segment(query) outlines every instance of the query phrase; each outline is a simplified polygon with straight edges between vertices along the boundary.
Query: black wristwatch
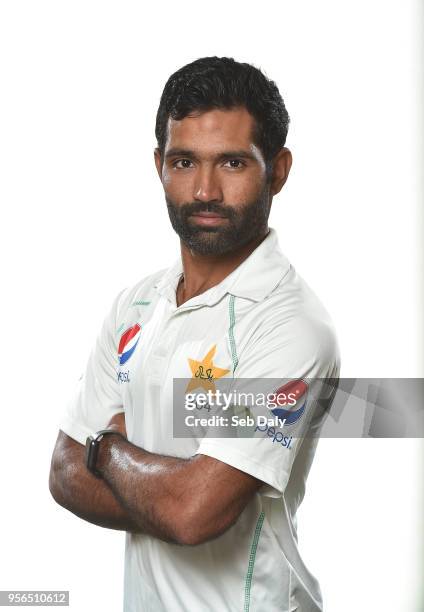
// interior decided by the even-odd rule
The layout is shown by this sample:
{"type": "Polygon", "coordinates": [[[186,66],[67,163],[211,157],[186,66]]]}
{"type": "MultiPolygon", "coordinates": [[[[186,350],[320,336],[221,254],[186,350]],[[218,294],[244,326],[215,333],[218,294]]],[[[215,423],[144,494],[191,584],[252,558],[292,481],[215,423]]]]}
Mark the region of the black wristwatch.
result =
{"type": "Polygon", "coordinates": [[[107,435],[115,434],[121,436],[124,440],[128,439],[122,434],[114,429],[106,429],[95,432],[96,433],[87,437],[86,444],[86,448],[85,461],[87,469],[95,475],[96,477],[101,478],[101,474],[96,468],[97,461],[100,443],[103,438],[107,435]]]}

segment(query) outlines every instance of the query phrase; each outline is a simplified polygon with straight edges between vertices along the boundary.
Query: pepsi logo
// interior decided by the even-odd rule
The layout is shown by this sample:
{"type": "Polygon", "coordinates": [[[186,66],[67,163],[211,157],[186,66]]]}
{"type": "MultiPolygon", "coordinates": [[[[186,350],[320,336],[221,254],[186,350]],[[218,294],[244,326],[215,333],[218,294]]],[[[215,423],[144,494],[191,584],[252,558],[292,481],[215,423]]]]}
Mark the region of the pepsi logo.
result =
{"type": "Polygon", "coordinates": [[[140,338],[141,326],[137,323],[125,331],[120,340],[118,348],[118,354],[120,366],[124,364],[130,359],[136,348],[140,338]]]}
{"type": "Polygon", "coordinates": [[[305,409],[308,390],[308,386],[306,382],[301,379],[293,380],[278,388],[275,392],[275,400],[273,403],[277,405],[276,407],[271,409],[271,412],[281,420],[285,418],[285,424],[289,425],[296,422],[303,414],[305,409]]]}

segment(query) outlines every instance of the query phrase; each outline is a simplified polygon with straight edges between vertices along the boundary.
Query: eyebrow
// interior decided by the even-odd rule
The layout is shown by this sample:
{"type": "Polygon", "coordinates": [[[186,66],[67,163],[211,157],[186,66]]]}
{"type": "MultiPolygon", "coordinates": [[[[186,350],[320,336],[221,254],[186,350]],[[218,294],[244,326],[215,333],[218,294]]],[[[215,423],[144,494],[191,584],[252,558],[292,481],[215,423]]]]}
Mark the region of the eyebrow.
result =
{"type": "MultiPolygon", "coordinates": [[[[242,150],[227,151],[217,154],[214,159],[221,160],[239,158],[250,159],[257,162],[257,158],[250,151],[242,150]]],[[[166,152],[165,157],[167,159],[174,157],[179,157],[196,158],[197,156],[195,152],[191,150],[179,148],[171,148],[166,152]]]]}

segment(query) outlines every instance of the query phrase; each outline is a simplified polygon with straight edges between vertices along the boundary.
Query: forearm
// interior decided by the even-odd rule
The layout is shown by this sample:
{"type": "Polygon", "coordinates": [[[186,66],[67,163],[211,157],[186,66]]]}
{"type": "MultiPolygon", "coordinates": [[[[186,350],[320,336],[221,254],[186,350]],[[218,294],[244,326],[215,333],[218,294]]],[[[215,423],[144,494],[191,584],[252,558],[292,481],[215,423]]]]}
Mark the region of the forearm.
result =
{"type": "Polygon", "coordinates": [[[102,441],[97,462],[97,468],[123,507],[140,530],[165,541],[186,545],[195,545],[216,537],[222,533],[234,523],[250,498],[262,483],[258,480],[240,471],[212,458],[199,455],[187,459],[165,456],[151,453],[117,436],[110,436],[102,441]]]}
{"type": "Polygon", "coordinates": [[[85,447],[76,443],[72,447],[58,448],[58,454],[53,457],[49,483],[51,493],[56,501],[71,512],[89,522],[107,528],[135,532],[140,532],[139,528],[116,498],[106,481],[97,478],[89,472],[85,466],[85,447]]]}
{"type": "Polygon", "coordinates": [[[156,455],[148,452],[116,436],[112,436],[102,442],[96,467],[102,475],[104,481],[130,519],[135,524],[138,531],[148,533],[167,542],[181,543],[181,517],[184,510],[184,470],[190,460],[156,455]]]}

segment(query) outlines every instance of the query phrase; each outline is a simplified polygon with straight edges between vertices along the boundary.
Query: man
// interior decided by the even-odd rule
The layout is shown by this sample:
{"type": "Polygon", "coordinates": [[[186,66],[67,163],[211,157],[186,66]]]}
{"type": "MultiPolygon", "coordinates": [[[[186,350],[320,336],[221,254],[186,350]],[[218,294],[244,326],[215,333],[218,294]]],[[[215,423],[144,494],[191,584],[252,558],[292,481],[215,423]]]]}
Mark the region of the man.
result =
{"type": "Polygon", "coordinates": [[[126,531],[125,588],[125,611],[197,611],[322,610],[320,586],[301,560],[297,546],[296,511],[304,495],[305,482],[316,447],[317,437],[283,437],[284,428],[257,427],[253,437],[173,437],[173,379],[186,378],[188,390],[215,388],[219,380],[269,379],[305,381],[313,377],[336,378],[339,372],[339,353],[331,322],[323,306],[279,249],[276,231],[267,227],[272,199],[281,190],[289,174],[292,158],[285,145],[289,118],[277,86],[254,67],[228,58],[210,57],[194,61],[172,75],[165,86],[157,113],[155,163],[162,184],[171,222],[181,241],[181,256],[169,270],[156,272],[118,295],[102,329],[76,393],[61,424],[52,460],[49,488],[56,502],[93,524],[126,531]],[[108,433],[89,436],[107,428],[108,433]],[[87,457],[84,446],[88,437],[87,457]]]}

